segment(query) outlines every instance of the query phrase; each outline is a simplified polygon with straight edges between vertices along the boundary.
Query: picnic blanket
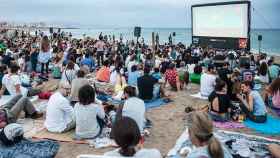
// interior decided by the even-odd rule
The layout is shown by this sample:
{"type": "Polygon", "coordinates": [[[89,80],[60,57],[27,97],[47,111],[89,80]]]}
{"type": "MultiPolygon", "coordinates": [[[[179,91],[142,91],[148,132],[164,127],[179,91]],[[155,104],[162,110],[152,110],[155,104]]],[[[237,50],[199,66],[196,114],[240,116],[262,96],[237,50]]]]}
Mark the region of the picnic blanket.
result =
{"type": "Polygon", "coordinates": [[[244,125],[249,128],[256,130],[258,132],[263,133],[261,134],[274,135],[279,135],[280,133],[280,119],[278,119],[270,115],[267,116],[267,121],[264,123],[257,123],[253,122],[248,119],[245,122],[244,120],[244,125]]]}
{"type": "Polygon", "coordinates": [[[157,98],[159,99],[157,99],[150,101],[145,102],[145,106],[147,110],[148,109],[159,107],[167,104],[172,101],[169,99],[157,98]]]}
{"type": "Polygon", "coordinates": [[[242,124],[237,122],[213,122],[213,123],[216,128],[231,129],[243,128],[246,126],[242,124]]]}
{"type": "Polygon", "coordinates": [[[3,158],[54,158],[57,153],[59,149],[59,145],[57,142],[48,140],[40,141],[33,141],[25,139],[21,141],[12,146],[6,146],[2,144],[0,144],[0,157],[3,158]]]}
{"type": "Polygon", "coordinates": [[[117,146],[115,142],[111,139],[109,137],[110,133],[110,129],[108,128],[104,128],[101,135],[97,138],[96,139],[80,140],[74,140],[73,137],[74,139],[75,130],[72,130],[68,132],[62,133],[53,133],[49,132],[45,129],[33,135],[33,138],[38,139],[44,139],[55,140],[61,142],[70,142],[78,144],[87,144],[91,147],[98,148],[112,147],[116,147],[117,146]]]}
{"type": "MultiPolygon", "coordinates": [[[[214,132],[214,134],[226,148],[227,148],[234,158],[246,157],[255,158],[263,157],[270,158],[271,156],[267,149],[267,144],[275,143],[276,144],[280,144],[280,141],[272,139],[251,135],[242,134],[237,132],[232,132],[221,130],[219,130],[214,132]]],[[[192,144],[189,138],[188,130],[187,128],[177,140],[175,146],[168,152],[167,157],[170,158],[181,158],[180,152],[185,148],[189,149],[190,151],[194,149],[195,148],[192,144]]]]}
{"type": "Polygon", "coordinates": [[[200,92],[198,92],[198,93],[190,95],[192,97],[204,100],[207,100],[209,98],[207,97],[202,96],[200,92]]]}
{"type": "Polygon", "coordinates": [[[45,139],[54,140],[62,142],[72,142],[78,144],[90,144],[87,141],[83,140],[82,141],[76,140],[73,139],[75,131],[76,130],[72,130],[68,132],[62,133],[54,133],[47,131],[48,130],[44,128],[44,129],[38,132],[32,136],[33,138],[38,139],[45,139]]]}

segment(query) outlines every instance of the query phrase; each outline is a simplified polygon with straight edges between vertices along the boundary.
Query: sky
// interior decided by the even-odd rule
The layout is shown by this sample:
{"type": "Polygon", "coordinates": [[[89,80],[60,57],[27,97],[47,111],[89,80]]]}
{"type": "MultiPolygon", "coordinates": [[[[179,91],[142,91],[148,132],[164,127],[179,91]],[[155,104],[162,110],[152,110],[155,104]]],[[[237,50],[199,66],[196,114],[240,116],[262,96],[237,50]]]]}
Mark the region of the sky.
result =
{"type": "MultiPolygon", "coordinates": [[[[0,0],[0,21],[23,22],[37,22],[41,21],[46,23],[63,24],[70,26],[104,27],[129,27],[138,26],[156,28],[154,27],[167,28],[191,28],[191,5],[196,4],[215,2],[219,2],[220,0],[0,0]]],[[[279,16],[280,0],[251,0],[254,11],[252,9],[252,28],[280,28],[280,20],[279,16]]],[[[232,1],[230,0],[222,0],[224,1],[232,1]]]]}

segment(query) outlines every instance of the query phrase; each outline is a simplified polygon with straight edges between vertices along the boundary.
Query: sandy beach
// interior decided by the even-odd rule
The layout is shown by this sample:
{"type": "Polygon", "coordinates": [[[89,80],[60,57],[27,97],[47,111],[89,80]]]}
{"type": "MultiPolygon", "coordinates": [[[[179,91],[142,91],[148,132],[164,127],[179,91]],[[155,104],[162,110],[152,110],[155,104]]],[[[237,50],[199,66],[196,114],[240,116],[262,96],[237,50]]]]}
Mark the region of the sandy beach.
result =
{"type": "MultiPolygon", "coordinates": [[[[197,99],[190,96],[190,94],[194,94],[199,92],[199,85],[191,84],[191,90],[184,90],[180,92],[168,92],[173,96],[172,98],[173,102],[172,102],[167,105],[157,108],[152,109],[147,112],[147,116],[153,123],[153,127],[149,130],[151,134],[148,138],[147,136],[144,146],[146,148],[155,148],[159,149],[162,155],[165,156],[168,152],[174,145],[179,137],[185,129],[186,123],[185,119],[187,115],[184,111],[186,106],[191,106],[196,109],[208,104],[208,101],[197,99]]],[[[92,148],[88,145],[82,144],[64,143],[60,143],[60,148],[56,158],[63,158],[67,157],[70,158],[74,158],[81,154],[94,154],[101,155],[105,152],[112,150],[114,148],[96,149],[92,148]]],[[[258,135],[257,133],[248,129],[240,129],[232,131],[237,131],[242,133],[258,135]]],[[[276,63],[280,64],[280,57],[275,57],[276,63]]],[[[280,136],[276,137],[272,137],[275,139],[279,139],[280,141],[280,136]]]]}

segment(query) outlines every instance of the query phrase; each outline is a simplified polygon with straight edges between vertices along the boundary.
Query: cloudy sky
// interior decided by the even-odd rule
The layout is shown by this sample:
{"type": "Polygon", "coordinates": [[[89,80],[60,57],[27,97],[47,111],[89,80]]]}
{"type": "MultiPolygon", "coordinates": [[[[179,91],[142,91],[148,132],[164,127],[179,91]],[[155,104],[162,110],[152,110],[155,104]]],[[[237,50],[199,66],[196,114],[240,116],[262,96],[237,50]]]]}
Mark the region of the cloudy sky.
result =
{"type": "MultiPolygon", "coordinates": [[[[190,23],[191,15],[190,6],[194,4],[213,2],[222,1],[220,0],[0,0],[1,3],[0,8],[0,20],[20,22],[32,22],[43,21],[51,23],[74,25],[93,26],[123,27],[139,25],[145,27],[190,27],[190,23]]],[[[256,11],[252,11],[252,27],[257,28],[280,28],[279,12],[280,4],[280,0],[252,0],[252,5],[256,11]]]]}

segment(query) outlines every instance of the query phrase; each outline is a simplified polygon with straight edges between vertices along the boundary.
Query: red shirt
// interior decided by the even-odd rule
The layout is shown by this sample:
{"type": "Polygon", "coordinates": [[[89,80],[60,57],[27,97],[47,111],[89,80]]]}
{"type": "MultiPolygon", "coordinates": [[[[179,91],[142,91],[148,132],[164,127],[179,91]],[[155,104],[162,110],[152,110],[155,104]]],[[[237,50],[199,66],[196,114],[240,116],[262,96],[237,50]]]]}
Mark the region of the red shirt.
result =
{"type": "Polygon", "coordinates": [[[173,70],[168,69],[165,73],[165,77],[168,82],[172,87],[176,87],[176,83],[177,81],[176,80],[178,75],[176,69],[171,69],[173,70]]]}

